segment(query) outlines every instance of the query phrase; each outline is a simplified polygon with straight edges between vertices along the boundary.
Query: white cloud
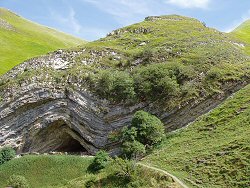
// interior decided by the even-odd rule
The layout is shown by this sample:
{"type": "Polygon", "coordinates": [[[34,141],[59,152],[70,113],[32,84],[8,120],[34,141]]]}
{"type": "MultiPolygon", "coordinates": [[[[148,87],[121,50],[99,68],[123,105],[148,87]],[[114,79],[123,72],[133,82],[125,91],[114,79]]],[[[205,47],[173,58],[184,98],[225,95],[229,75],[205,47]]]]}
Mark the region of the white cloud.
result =
{"type": "Polygon", "coordinates": [[[75,16],[75,12],[73,8],[71,6],[68,13],[66,14],[68,15],[63,15],[53,10],[50,10],[51,17],[57,21],[58,22],[65,27],[73,29],[73,32],[77,34],[79,34],[81,30],[81,26],[82,27],[79,23],[75,16]]]}
{"type": "Polygon", "coordinates": [[[83,37],[81,38],[85,39],[87,38],[91,40],[95,38],[100,38],[105,36],[105,35],[109,32],[105,30],[97,27],[88,27],[81,25],[76,16],[76,14],[75,10],[71,7],[69,7],[69,10],[64,12],[64,14],[58,12],[54,10],[50,9],[50,16],[57,24],[58,22],[59,28],[57,29],[63,30],[66,32],[76,36],[83,37]]]}
{"type": "Polygon", "coordinates": [[[206,9],[208,6],[210,2],[210,0],[166,0],[166,3],[178,6],[178,7],[187,8],[199,8],[206,9]]]}
{"type": "Polygon", "coordinates": [[[131,24],[137,22],[141,17],[145,17],[146,16],[151,15],[156,12],[157,12],[157,10],[153,10],[154,5],[159,4],[151,0],[118,0],[104,0],[106,1],[100,0],[83,0],[81,1],[89,3],[95,6],[99,9],[113,16],[120,24],[125,25],[131,24]]]}

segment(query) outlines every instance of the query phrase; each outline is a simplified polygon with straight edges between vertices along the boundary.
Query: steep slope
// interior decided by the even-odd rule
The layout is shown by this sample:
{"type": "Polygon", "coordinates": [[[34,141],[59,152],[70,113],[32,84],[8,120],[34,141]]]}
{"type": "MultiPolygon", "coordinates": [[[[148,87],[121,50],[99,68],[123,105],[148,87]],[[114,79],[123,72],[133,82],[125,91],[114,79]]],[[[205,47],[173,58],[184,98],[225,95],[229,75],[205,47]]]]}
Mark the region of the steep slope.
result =
{"type": "Polygon", "coordinates": [[[243,42],[244,42],[246,47],[245,48],[247,53],[250,54],[250,20],[247,20],[231,32],[232,35],[239,39],[243,42]]]}
{"type": "Polygon", "coordinates": [[[50,51],[53,51],[60,48],[65,48],[74,47],[81,44],[86,43],[80,39],[74,37],[52,29],[29,21],[3,8],[0,8],[0,45],[1,43],[0,52],[0,75],[6,72],[16,65],[22,62],[27,59],[44,54],[50,51]]]}
{"type": "Polygon", "coordinates": [[[209,113],[201,117],[186,128],[169,135],[164,144],[157,150],[144,159],[144,162],[149,163],[174,174],[181,178],[193,187],[243,187],[250,187],[250,173],[249,169],[250,165],[250,91],[250,84],[232,96],[221,105],[209,113]]]}
{"type": "Polygon", "coordinates": [[[182,127],[219,104],[228,96],[250,82],[249,57],[244,52],[242,47],[228,35],[207,27],[195,19],[174,15],[169,16],[149,17],[144,21],[112,32],[106,37],[94,42],[88,43],[79,49],[71,50],[60,50],[41,57],[32,59],[16,67],[0,79],[0,134],[0,145],[11,145],[21,152],[27,152],[36,151],[40,152],[57,151],[69,151],[73,143],[77,143],[76,151],[86,151],[93,153],[102,148],[106,149],[111,152],[117,152],[117,143],[112,143],[108,138],[110,134],[114,133],[130,123],[132,115],[138,110],[143,109],[158,116],[164,123],[168,132],[182,127]]]}

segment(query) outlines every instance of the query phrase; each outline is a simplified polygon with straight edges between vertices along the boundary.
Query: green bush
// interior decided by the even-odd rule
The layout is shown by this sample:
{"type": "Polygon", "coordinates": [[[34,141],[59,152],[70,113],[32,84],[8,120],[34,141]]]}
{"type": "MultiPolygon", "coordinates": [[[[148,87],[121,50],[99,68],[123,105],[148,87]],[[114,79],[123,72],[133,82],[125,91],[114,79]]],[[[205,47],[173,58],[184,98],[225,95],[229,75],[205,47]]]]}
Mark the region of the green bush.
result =
{"type": "Polygon", "coordinates": [[[117,176],[120,178],[123,177],[121,178],[125,179],[129,182],[133,181],[137,176],[138,178],[139,167],[137,166],[135,161],[133,161],[116,157],[112,162],[112,165],[116,175],[117,176]]]}
{"type": "Polygon", "coordinates": [[[165,135],[165,131],[164,126],[160,119],[157,118],[157,117],[146,112],[141,110],[142,111],[137,111],[134,115],[132,119],[131,125],[132,126],[123,128],[120,134],[121,135],[114,135],[118,138],[115,140],[120,140],[122,143],[122,152],[124,157],[131,159],[131,158],[136,159],[142,156],[146,153],[146,149],[148,149],[156,145],[162,141],[165,135]]]}
{"type": "Polygon", "coordinates": [[[161,142],[164,137],[165,133],[164,132],[164,126],[160,119],[157,118],[157,117],[146,112],[141,110],[142,111],[137,111],[134,115],[131,124],[131,126],[136,128],[137,130],[137,136],[136,140],[142,143],[142,144],[151,146],[161,142]]]}
{"type": "Polygon", "coordinates": [[[159,98],[160,97],[165,98],[170,96],[174,96],[178,94],[180,89],[176,76],[172,74],[171,68],[166,64],[154,64],[144,67],[140,67],[136,69],[133,73],[134,78],[135,82],[135,90],[139,98],[144,99],[151,100],[155,100],[159,98]]]}
{"type": "Polygon", "coordinates": [[[30,187],[28,182],[25,177],[21,176],[13,175],[9,178],[8,182],[8,186],[12,187],[13,188],[28,188],[30,187]]]}
{"type": "Polygon", "coordinates": [[[100,171],[100,170],[105,168],[109,162],[110,160],[110,158],[107,152],[100,150],[102,151],[97,152],[92,163],[91,163],[89,167],[89,171],[96,172],[100,171]]]}
{"type": "Polygon", "coordinates": [[[110,70],[105,70],[98,73],[97,74],[95,78],[95,89],[97,93],[101,96],[105,98],[111,99],[114,101],[119,101],[117,102],[128,100],[132,100],[135,98],[134,83],[133,78],[127,72],[110,70]]]}
{"type": "Polygon", "coordinates": [[[122,151],[125,156],[130,159],[132,158],[137,159],[137,158],[142,156],[146,153],[145,146],[141,143],[137,141],[126,141],[128,142],[124,142],[122,146],[122,151]]]}
{"type": "Polygon", "coordinates": [[[0,152],[0,165],[14,158],[16,154],[15,150],[10,147],[5,147],[1,149],[0,152]]]}
{"type": "Polygon", "coordinates": [[[85,183],[85,187],[88,188],[94,188],[97,180],[97,176],[96,178],[95,176],[91,178],[85,183]]]}

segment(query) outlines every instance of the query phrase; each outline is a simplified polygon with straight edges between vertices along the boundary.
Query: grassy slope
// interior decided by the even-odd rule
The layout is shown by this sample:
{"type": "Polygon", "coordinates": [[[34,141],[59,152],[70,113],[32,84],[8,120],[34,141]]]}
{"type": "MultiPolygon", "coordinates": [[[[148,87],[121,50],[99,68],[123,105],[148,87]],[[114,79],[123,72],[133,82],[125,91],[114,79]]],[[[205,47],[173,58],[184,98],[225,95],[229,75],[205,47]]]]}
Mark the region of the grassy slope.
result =
{"type": "MultiPolygon", "coordinates": [[[[25,177],[28,181],[31,187],[48,188],[63,188],[61,187],[68,188],[83,188],[87,181],[91,180],[96,183],[94,183],[93,187],[111,188],[115,187],[118,188],[126,188],[128,182],[121,178],[114,176],[114,171],[113,166],[109,166],[98,174],[94,174],[90,173],[87,169],[92,160],[91,158],[85,158],[77,156],[44,156],[27,156],[20,158],[12,160],[0,166],[0,187],[5,187],[7,183],[8,178],[12,175],[20,175],[25,177]]],[[[152,170],[148,169],[147,170],[141,169],[137,179],[144,179],[145,184],[138,187],[145,188],[156,188],[168,186],[177,188],[178,186],[169,179],[169,177],[162,173],[156,172],[152,170]]]]}
{"type": "Polygon", "coordinates": [[[250,31],[250,20],[248,20],[246,21],[239,26],[234,30],[230,33],[234,36],[244,42],[246,47],[245,49],[248,54],[250,54],[250,33],[249,35],[250,31]]]}
{"type": "Polygon", "coordinates": [[[26,156],[21,158],[13,160],[0,166],[0,187],[5,187],[9,176],[13,175],[20,175],[26,177],[32,187],[50,187],[48,186],[55,187],[60,187],[66,184],[70,180],[85,175],[87,172],[87,168],[90,163],[91,159],[89,158],[85,158],[73,156],[26,156]]]}
{"type": "Polygon", "coordinates": [[[67,48],[76,46],[85,43],[85,42],[80,39],[74,37],[52,29],[29,21],[5,9],[0,8],[0,18],[4,20],[13,27],[12,30],[8,30],[0,26],[0,45],[1,43],[0,52],[0,75],[6,72],[16,65],[31,57],[38,56],[57,49],[62,48],[67,48]]]}
{"type": "Polygon", "coordinates": [[[191,182],[204,187],[250,187],[250,136],[250,85],[248,85],[211,112],[201,117],[195,122],[184,129],[172,134],[165,142],[162,147],[154,152],[145,159],[144,162],[152,164],[166,170],[176,175],[195,187],[191,182]]]}

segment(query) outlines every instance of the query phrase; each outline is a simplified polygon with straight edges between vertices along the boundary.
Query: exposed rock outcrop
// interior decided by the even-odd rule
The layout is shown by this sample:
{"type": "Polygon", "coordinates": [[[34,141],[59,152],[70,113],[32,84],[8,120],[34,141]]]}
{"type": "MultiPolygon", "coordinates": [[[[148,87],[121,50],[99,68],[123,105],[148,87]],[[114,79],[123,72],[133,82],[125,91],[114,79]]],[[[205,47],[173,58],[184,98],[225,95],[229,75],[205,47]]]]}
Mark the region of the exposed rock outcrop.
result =
{"type": "MultiPolygon", "coordinates": [[[[156,115],[164,122],[167,132],[183,127],[219,104],[226,98],[249,82],[247,62],[249,57],[243,53],[241,47],[227,41],[228,36],[203,26],[199,21],[178,16],[164,16],[162,17],[148,17],[144,23],[116,30],[107,37],[86,45],[82,49],[72,50],[59,50],[50,54],[29,60],[14,68],[0,79],[0,146],[10,145],[16,148],[18,153],[29,152],[47,153],[52,152],[87,152],[93,154],[100,149],[105,149],[114,154],[119,152],[118,144],[109,140],[109,135],[130,124],[133,114],[138,110],[142,109],[156,115]],[[97,94],[97,90],[91,90],[90,77],[98,75],[98,69],[118,72],[124,73],[121,82],[128,77],[129,82],[121,86],[131,84],[137,98],[136,102],[125,102],[124,97],[121,101],[109,100],[97,94]],[[156,75],[159,82],[163,82],[163,85],[159,86],[157,92],[161,93],[161,89],[170,89],[170,93],[166,92],[155,100],[151,100],[137,92],[135,85],[137,80],[133,75],[133,70],[139,67],[150,67],[147,65],[160,65],[165,68],[166,75],[156,75]],[[219,68],[227,66],[236,67],[239,74],[235,77],[231,76],[236,69],[232,71],[221,72],[219,68]],[[172,22],[181,24],[177,27],[172,27],[172,22]],[[174,69],[166,69],[169,62],[174,69]],[[197,41],[190,31],[199,36],[197,41]],[[176,93],[172,95],[171,89],[176,89],[176,93]],[[160,80],[160,76],[170,79],[160,80]],[[170,31],[164,32],[168,25],[170,31]],[[221,78],[220,74],[225,74],[225,78],[221,78]],[[177,35],[184,39],[179,41],[177,35]],[[175,66],[174,62],[181,62],[175,66]],[[184,24],[185,29],[181,29],[184,24]],[[176,104],[171,106],[171,102],[176,104]],[[191,27],[194,23],[195,28],[191,27]],[[199,69],[195,70],[196,65],[199,69]]],[[[155,75],[159,70],[154,67],[155,75]]]]}
{"type": "MultiPolygon", "coordinates": [[[[68,85],[55,85],[46,82],[44,83],[28,83],[21,86],[19,90],[5,90],[4,100],[0,106],[0,145],[10,145],[16,148],[18,153],[27,152],[38,152],[40,153],[54,151],[86,151],[92,154],[102,148],[114,153],[118,151],[114,143],[110,142],[108,138],[110,133],[117,130],[130,123],[133,113],[139,109],[143,109],[157,115],[162,119],[166,126],[166,130],[173,130],[183,127],[200,115],[208,111],[217,105],[234,91],[241,88],[246,82],[233,84],[223,93],[214,97],[188,103],[181,107],[169,111],[165,111],[152,104],[146,103],[141,103],[134,105],[127,106],[119,104],[114,105],[106,100],[99,99],[88,91],[81,89],[77,89],[68,85]]],[[[65,52],[60,51],[48,56],[33,59],[17,67],[8,73],[7,77],[14,77],[24,71],[29,67],[37,68],[43,66],[48,66],[54,69],[65,64],[65,52]],[[60,63],[55,66],[54,62],[60,63]]]]}

